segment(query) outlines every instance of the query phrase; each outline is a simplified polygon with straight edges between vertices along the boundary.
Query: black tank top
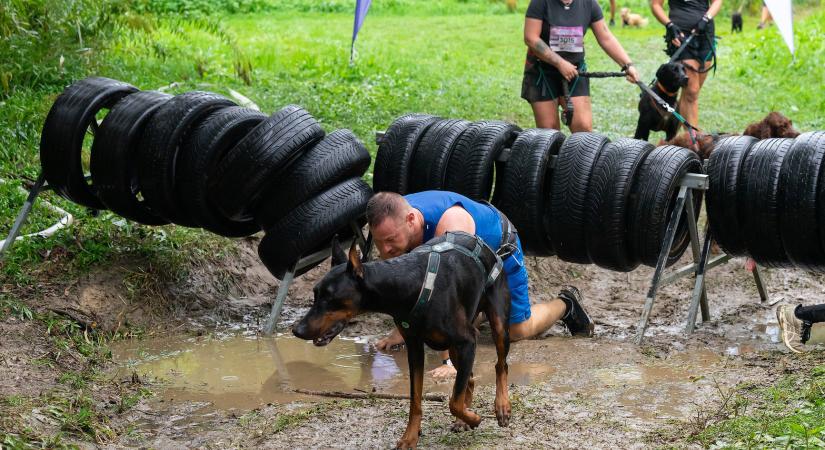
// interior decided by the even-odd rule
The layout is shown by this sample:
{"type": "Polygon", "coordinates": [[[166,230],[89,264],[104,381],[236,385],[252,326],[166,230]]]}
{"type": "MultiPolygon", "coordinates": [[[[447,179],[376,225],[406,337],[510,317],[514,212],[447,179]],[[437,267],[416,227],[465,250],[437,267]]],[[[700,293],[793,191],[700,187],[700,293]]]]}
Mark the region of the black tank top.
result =
{"type": "Polygon", "coordinates": [[[686,33],[690,32],[708,10],[710,5],[709,0],[668,0],[669,12],[669,19],[673,22],[686,33]]]}

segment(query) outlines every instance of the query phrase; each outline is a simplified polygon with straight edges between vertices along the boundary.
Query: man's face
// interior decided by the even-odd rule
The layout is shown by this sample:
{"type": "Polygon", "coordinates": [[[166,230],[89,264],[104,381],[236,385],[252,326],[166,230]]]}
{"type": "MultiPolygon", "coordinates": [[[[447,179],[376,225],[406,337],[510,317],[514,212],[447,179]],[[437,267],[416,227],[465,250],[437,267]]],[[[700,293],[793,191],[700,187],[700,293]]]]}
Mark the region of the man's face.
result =
{"type": "Polygon", "coordinates": [[[372,237],[382,259],[387,259],[407,253],[412,248],[411,239],[412,241],[414,220],[412,212],[396,218],[390,217],[385,218],[382,222],[371,228],[372,237]]]}

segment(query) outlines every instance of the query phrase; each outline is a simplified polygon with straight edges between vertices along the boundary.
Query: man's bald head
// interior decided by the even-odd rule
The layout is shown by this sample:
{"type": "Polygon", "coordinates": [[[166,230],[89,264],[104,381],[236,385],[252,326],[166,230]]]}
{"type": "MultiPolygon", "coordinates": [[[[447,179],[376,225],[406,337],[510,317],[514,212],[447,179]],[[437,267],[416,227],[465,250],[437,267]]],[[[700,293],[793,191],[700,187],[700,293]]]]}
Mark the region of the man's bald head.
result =
{"type": "Polygon", "coordinates": [[[367,205],[366,212],[366,219],[371,228],[376,227],[387,218],[391,218],[397,221],[402,220],[411,208],[409,204],[403,196],[393,192],[379,192],[372,196],[367,205]]]}
{"type": "Polygon", "coordinates": [[[378,192],[370,199],[367,205],[366,216],[374,242],[382,259],[394,257],[408,252],[421,243],[421,236],[423,232],[423,226],[417,218],[413,209],[402,195],[391,192],[378,192]]]}

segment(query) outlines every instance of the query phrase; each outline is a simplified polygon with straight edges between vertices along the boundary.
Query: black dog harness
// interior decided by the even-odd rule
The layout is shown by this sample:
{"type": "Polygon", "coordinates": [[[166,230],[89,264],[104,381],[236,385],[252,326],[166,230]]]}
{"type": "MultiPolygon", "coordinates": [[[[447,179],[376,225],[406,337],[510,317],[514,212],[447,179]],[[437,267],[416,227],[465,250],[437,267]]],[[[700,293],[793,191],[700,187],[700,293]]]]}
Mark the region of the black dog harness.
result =
{"type": "Polygon", "coordinates": [[[429,253],[426,275],[419,294],[417,301],[409,313],[407,320],[396,320],[397,324],[406,329],[419,323],[433,294],[435,282],[438,275],[442,253],[454,250],[473,259],[480,271],[486,278],[485,289],[490,287],[502,272],[503,265],[501,257],[477,236],[473,236],[463,232],[447,232],[445,241],[430,245],[425,244],[414,249],[411,253],[429,253]],[[489,272],[479,256],[485,251],[493,255],[496,260],[489,272]],[[475,244],[472,249],[456,242],[454,238],[458,235],[463,235],[474,238],[475,244]]]}

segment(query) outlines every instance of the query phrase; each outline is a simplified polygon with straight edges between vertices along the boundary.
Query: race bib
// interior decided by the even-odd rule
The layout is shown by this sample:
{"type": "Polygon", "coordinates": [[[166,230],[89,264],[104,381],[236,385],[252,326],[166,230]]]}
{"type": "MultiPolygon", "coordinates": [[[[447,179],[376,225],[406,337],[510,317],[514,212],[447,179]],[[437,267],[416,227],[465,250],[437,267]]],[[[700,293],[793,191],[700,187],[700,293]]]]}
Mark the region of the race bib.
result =
{"type": "Polygon", "coordinates": [[[550,28],[549,47],[555,52],[561,52],[580,53],[584,52],[583,38],[584,30],[581,26],[575,27],[553,26],[550,28]]]}

